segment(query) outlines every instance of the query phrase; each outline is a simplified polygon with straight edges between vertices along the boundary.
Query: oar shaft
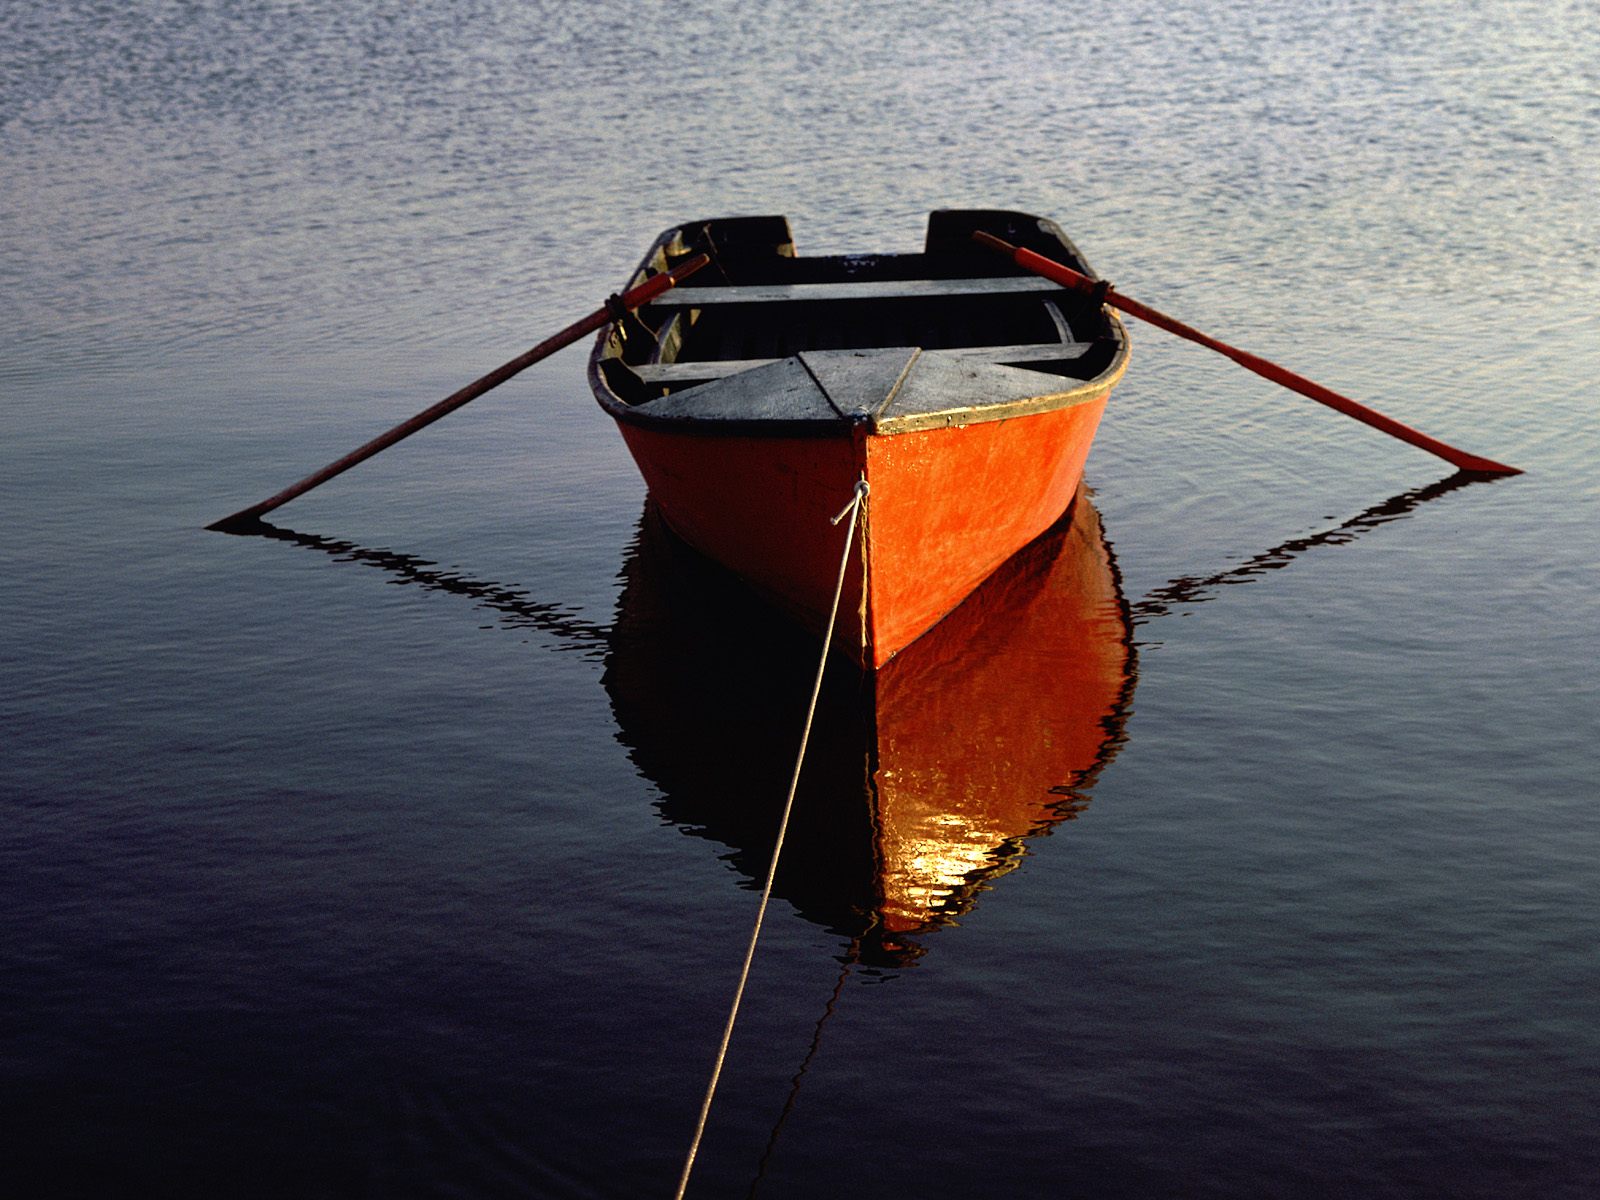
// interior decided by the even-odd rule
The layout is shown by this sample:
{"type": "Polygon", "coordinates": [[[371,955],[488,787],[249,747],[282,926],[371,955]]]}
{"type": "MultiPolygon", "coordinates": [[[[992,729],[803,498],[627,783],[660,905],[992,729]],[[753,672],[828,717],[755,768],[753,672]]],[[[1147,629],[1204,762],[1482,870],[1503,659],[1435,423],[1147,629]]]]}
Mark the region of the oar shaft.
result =
{"type": "MultiPolygon", "coordinates": [[[[383,451],[514,377],[524,369],[599,329],[616,318],[610,305],[599,309],[461,389],[326,466],[272,496],[209,525],[207,529],[218,530],[249,523],[383,451]]],[[[669,272],[658,274],[617,298],[619,304],[630,311],[650,302],[711,260],[702,253],[669,272]]]]}
{"type": "Polygon", "coordinates": [[[1232,346],[1111,289],[1073,269],[1030,250],[1015,246],[981,231],[974,233],[974,239],[1008,256],[1020,266],[1075,291],[1091,295],[1102,294],[1103,302],[1171,333],[1221,353],[1248,370],[1439,457],[1461,469],[1488,474],[1512,475],[1521,473],[1520,469],[1460,450],[1268,360],[1232,346]]]}

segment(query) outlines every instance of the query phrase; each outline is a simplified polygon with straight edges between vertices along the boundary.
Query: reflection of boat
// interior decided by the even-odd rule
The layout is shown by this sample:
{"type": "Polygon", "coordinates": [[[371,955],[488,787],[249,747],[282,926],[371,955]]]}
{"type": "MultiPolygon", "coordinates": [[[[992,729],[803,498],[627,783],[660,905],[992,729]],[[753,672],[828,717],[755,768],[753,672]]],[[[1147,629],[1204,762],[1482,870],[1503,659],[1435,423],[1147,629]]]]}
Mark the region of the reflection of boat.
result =
{"type": "Polygon", "coordinates": [[[932,214],[923,253],[799,257],[783,217],[749,217],[693,223],[661,234],[631,281],[635,286],[703,251],[712,264],[601,334],[591,359],[590,380],[600,405],[615,419],[665,521],[681,536],[812,628],[823,628],[834,592],[841,544],[829,521],[863,478],[871,488],[858,557],[852,560],[845,591],[836,640],[868,668],[880,667],[940,620],[1006,559],[1053,524],[1071,501],[1110,391],[1127,367],[1128,341],[1119,320],[1094,298],[1062,289],[999,260],[970,239],[975,229],[1002,236],[1088,272],[1081,255],[1054,223],[1016,212],[946,211],[932,214]]]}
{"type": "MultiPolygon", "coordinates": [[[[1218,573],[1177,579],[1126,606],[1095,510],[1080,494],[1071,516],[1010,561],[946,621],[874,677],[830,672],[777,882],[778,892],[809,917],[851,938],[864,934],[863,953],[890,962],[915,956],[915,943],[896,938],[959,916],[983,884],[1017,863],[1024,839],[1073,814],[1087,799],[1086,786],[1119,743],[1135,676],[1128,621],[1147,620],[1209,598],[1220,587],[1253,581],[1323,547],[1344,545],[1484,477],[1461,474],[1387,499],[1325,531],[1292,539],[1218,573]]],[[[392,581],[455,595],[496,614],[498,626],[539,634],[547,647],[603,659],[620,740],[661,792],[660,811],[687,831],[730,846],[729,861],[750,880],[764,876],[815,663],[815,643],[747,598],[719,571],[667,535],[653,509],[647,509],[638,544],[625,562],[616,625],[597,626],[570,607],[536,599],[525,588],[469,577],[415,555],[262,524],[257,533],[392,576],[392,581]]]]}
{"type": "MultiPolygon", "coordinates": [[[[1133,684],[1134,663],[1125,606],[1096,511],[1081,493],[1070,516],[1007,563],[947,619],[876,674],[829,673],[774,890],[810,918],[847,937],[863,936],[865,958],[906,963],[919,952],[913,936],[960,916],[987,883],[1017,865],[1026,839],[1073,815],[1087,801],[1085,786],[1118,746],[1133,684]]],[[[604,677],[624,741],[639,769],[661,789],[661,813],[688,832],[731,846],[730,861],[751,883],[765,875],[814,665],[815,645],[666,532],[652,507],[628,562],[604,677]]]]}

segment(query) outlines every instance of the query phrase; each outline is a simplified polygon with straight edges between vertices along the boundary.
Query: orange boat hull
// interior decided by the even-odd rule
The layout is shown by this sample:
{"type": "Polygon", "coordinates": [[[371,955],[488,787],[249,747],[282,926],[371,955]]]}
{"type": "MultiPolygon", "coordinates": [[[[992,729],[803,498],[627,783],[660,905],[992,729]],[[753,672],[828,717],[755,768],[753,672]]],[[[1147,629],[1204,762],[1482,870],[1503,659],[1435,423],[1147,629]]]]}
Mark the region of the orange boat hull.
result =
{"type": "Polygon", "coordinates": [[[866,669],[880,668],[954,609],[1000,565],[1053,524],[1072,500],[1109,393],[1063,407],[1004,419],[895,433],[869,433],[864,425],[841,426],[841,436],[723,434],[669,430],[619,422],[619,428],[664,518],[681,537],[819,633],[826,624],[843,550],[843,527],[830,523],[863,477],[870,486],[859,548],[848,565],[834,640],[866,669]]]}

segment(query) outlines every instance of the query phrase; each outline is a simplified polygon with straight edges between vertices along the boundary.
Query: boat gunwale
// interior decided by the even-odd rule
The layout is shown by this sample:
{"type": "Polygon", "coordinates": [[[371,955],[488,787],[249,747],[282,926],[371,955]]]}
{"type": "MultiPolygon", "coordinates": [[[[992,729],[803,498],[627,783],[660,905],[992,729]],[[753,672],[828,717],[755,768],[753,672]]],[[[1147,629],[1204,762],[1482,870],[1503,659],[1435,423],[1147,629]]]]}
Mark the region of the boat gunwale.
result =
{"type": "MultiPolygon", "coordinates": [[[[617,355],[605,353],[615,335],[615,324],[600,330],[588,362],[588,379],[598,404],[617,422],[698,437],[849,437],[862,424],[873,437],[1015,419],[1105,399],[1127,371],[1130,358],[1130,341],[1126,327],[1114,309],[1101,305],[1115,348],[1109,365],[1092,379],[1077,381],[1070,387],[994,403],[955,405],[945,409],[885,416],[871,412],[836,420],[788,419],[774,417],[726,418],[652,414],[646,406],[629,404],[615,393],[601,365],[617,355]]],[[[716,223],[712,221],[689,222],[664,230],[649,247],[628,282],[633,287],[651,276],[658,261],[686,254],[683,238],[686,229],[716,223]]],[[[1055,222],[1029,214],[1007,214],[1038,222],[1094,279],[1098,277],[1055,222]]],[[[1046,379],[1070,379],[1041,371],[1032,372],[1046,379]]],[[[673,395],[686,396],[697,388],[687,388],[673,395]]],[[[716,386],[722,379],[696,387],[716,386]]]]}

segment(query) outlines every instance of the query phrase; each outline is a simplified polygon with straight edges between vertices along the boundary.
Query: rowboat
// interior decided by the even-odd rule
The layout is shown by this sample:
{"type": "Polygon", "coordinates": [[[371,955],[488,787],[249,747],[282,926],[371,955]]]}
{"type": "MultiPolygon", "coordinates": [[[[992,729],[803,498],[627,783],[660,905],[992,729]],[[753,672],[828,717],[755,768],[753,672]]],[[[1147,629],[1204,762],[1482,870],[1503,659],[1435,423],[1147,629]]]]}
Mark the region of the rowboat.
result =
{"type": "Polygon", "coordinates": [[[922,253],[798,256],[785,217],[719,218],[668,229],[656,239],[628,284],[634,288],[703,252],[712,260],[685,285],[672,289],[602,330],[588,363],[596,400],[616,422],[663,519],[674,532],[814,631],[825,628],[839,569],[842,531],[830,522],[864,479],[868,489],[859,545],[847,568],[835,642],[865,668],[876,670],[938,623],[1002,564],[1057,521],[1072,500],[1109,394],[1127,368],[1129,348],[1123,324],[1099,297],[1067,291],[976,246],[971,235],[980,230],[1092,274],[1082,256],[1053,221],[991,209],[932,212],[922,253]]]}
{"type": "MultiPolygon", "coordinates": [[[[773,892],[806,918],[856,945],[862,962],[907,967],[930,948],[929,935],[961,920],[1025,858],[1027,844],[1083,811],[1098,775],[1122,745],[1138,669],[1128,613],[1109,546],[1089,495],[1079,494],[1065,517],[1000,567],[937,627],[871,675],[829,672],[773,892]]],[[[652,503],[625,564],[616,615],[607,637],[603,682],[616,718],[617,736],[639,771],[655,785],[661,816],[693,837],[708,839],[749,886],[758,886],[768,867],[808,684],[816,669],[816,639],[765,604],[739,604],[725,572],[665,530],[652,503]]]]}

